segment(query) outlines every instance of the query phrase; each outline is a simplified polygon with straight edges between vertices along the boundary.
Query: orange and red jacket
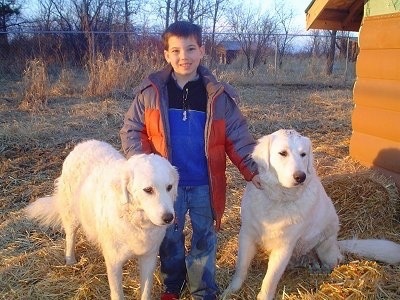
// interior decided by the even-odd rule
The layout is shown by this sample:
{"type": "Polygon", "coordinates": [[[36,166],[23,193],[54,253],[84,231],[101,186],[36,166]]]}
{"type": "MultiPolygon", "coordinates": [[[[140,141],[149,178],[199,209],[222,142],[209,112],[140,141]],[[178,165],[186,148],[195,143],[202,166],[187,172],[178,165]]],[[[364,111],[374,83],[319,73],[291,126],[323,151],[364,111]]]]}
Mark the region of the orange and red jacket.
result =
{"type": "MultiPolygon", "coordinates": [[[[247,122],[241,113],[235,101],[238,96],[234,89],[229,85],[218,82],[207,68],[199,65],[198,72],[204,81],[207,93],[207,115],[205,129],[205,150],[208,166],[211,201],[216,228],[220,228],[222,216],[225,209],[226,197],[226,154],[247,181],[251,180],[257,172],[257,166],[250,157],[255,145],[255,141],[249,132],[247,122]]],[[[167,83],[172,70],[170,65],[160,71],[152,74],[142,82],[132,103],[124,118],[124,124],[120,132],[122,147],[127,157],[140,153],[155,153],[167,158],[171,157],[170,139],[169,135],[167,83]]],[[[188,159],[197,153],[188,153],[188,159]]]]}

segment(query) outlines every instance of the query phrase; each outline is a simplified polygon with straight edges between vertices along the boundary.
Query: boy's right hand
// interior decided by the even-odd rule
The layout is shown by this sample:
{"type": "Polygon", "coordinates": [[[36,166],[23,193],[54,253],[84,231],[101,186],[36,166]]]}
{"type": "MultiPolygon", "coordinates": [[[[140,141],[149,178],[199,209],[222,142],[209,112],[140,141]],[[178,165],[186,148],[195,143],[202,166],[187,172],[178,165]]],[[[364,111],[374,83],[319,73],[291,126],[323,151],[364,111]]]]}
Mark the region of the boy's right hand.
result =
{"type": "Polygon", "coordinates": [[[263,188],[261,184],[260,176],[257,174],[252,178],[252,182],[256,188],[260,189],[264,189],[263,188]]]}

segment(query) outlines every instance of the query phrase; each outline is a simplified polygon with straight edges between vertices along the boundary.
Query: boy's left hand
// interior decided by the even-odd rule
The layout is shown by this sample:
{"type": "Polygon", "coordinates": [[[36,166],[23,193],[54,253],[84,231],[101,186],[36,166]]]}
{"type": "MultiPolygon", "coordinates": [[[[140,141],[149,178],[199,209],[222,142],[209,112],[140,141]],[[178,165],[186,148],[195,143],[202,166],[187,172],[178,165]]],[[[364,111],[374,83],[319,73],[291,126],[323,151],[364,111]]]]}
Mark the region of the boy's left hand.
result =
{"type": "Polygon", "coordinates": [[[263,188],[261,184],[260,176],[258,174],[256,175],[252,178],[252,182],[256,188],[260,189],[264,189],[263,188]]]}

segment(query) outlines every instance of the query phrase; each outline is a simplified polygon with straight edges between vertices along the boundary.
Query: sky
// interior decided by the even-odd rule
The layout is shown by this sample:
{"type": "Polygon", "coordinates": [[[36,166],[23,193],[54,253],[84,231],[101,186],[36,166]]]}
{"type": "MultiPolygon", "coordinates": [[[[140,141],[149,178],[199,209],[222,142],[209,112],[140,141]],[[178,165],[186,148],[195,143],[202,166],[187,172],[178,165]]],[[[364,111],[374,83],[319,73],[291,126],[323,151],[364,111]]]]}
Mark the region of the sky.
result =
{"type": "MultiPolygon", "coordinates": [[[[293,22],[296,28],[300,32],[306,33],[306,16],[305,11],[308,6],[313,0],[276,0],[277,2],[284,1],[286,7],[293,10],[294,14],[294,18],[293,22]]],[[[264,11],[269,10],[274,10],[274,6],[275,0],[244,0],[246,1],[242,1],[244,4],[259,7],[264,11]]]]}
{"type": "MultiPolygon", "coordinates": [[[[256,7],[260,7],[261,11],[273,10],[274,8],[275,1],[279,2],[284,1],[285,5],[288,9],[293,9],[294,14],[294,18],[293,23],[295,26],[297,33],[306,33],[306,21],[305,10],[309,4],[312,0],[246,0],[238,1],[244,4],[242,6],[256,7]]],[[[37,11],[38,7],[39,0],[21,0],[26,3],[24,6],[27,11],[37,11]]]]}

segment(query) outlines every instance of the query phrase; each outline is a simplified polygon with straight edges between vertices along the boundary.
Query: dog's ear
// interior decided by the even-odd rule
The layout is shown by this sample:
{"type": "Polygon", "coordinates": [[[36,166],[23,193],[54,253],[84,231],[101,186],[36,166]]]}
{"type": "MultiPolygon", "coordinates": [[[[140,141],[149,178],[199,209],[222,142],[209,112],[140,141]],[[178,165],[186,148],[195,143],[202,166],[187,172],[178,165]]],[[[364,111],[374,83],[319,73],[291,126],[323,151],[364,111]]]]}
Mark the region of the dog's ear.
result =
{"type": "Polygon", "coordinates": [[[121,171],[119,175],[114,181],[112,185],[112,189],[113,188],[120,199],[120,204],[125,204],[129,202],[130,196],[128,189],[128,185],[133,175],[133,170],[130,170],[126,165],[121,171]]]}
{"type": "Polygon", "coordinates": [[[269,166],[270,150],[270,146],[272,138],[272,135],[267,135],[262,137],[258,140],[253,152],[252,155],[253,160],[256,162],[260,170],[259,169],[260,172],[263,168],[267,170],[268,170],[269,166]]]}
{"type": "Polygon", "coordinates": [[[307,137],[302,137],[305,138],[307,143],[308,159],[307,170],[308,174],[316,174],[316,171],[314,165],[313,149],[311,140],[307,137]]]}

